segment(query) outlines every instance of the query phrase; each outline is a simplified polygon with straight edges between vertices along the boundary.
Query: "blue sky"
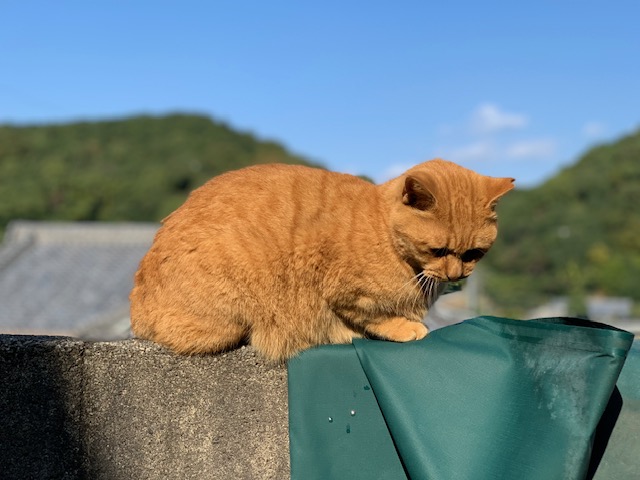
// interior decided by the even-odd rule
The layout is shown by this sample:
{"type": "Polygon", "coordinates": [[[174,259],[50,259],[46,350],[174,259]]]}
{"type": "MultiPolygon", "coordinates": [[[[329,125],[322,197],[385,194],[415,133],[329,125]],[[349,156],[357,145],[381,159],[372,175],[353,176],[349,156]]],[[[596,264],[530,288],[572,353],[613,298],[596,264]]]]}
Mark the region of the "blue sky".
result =
{"type": "Polygon", "coordinates": [[[420,161],[441,156],[488,175],[516,177],[520,186],[532,186],[574,161],[589,147],[636,131],[640,126],[640,2],[634,1],[426,1],[242,1],[58,1],[0,0],[0,123],[26,124],[120,117],[141,113],[160,114],[179,111],[203,113],[261,137],[283,142],[288,148],[342,172],[363,173],[381,181],[420,161]]]}

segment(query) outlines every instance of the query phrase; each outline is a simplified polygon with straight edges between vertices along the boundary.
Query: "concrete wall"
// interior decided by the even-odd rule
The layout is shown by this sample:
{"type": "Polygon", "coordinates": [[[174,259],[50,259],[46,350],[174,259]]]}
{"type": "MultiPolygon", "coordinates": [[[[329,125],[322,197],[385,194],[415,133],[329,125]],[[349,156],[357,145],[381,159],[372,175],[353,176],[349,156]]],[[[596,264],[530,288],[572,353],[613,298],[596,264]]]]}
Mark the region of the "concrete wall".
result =
{"type": "Polygon", "coordinates": [[[239,479],[285,479],[289,477],[289,463],[286,380],[286,368],[263,361],[252,349],[246,347],[220,356],[198,357],[179,357],[151,343],[138,340],[90,343],[68,338],[0,335],[0,476],[3,480],[24,479],[239,479]]]}

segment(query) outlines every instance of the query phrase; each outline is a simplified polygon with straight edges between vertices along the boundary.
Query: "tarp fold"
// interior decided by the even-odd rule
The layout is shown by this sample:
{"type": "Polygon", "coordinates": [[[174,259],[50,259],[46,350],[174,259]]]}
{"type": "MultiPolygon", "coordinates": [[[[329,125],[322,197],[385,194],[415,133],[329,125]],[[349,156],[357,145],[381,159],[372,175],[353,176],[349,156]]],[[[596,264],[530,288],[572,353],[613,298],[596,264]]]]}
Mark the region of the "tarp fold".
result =
{"type": "Polygon", "coordinates": [[[289,361],[289,417],[292,479],[421,479],[440,480],[463,479],[571,479],[598,478],[597,467],[616,469],[606,458],[612,446],[602,447],[615,430],[599,424],[607,411],[610,424],[621,413],[625,398],[615,386],[634,338],[630,333],[602,324],[575,319],[557,318],[523,321],[494,317],[479,317],[435,331],[419,342],[399,343],[358,339],[351,345],[331,345],[308,350],[289,361]]]}

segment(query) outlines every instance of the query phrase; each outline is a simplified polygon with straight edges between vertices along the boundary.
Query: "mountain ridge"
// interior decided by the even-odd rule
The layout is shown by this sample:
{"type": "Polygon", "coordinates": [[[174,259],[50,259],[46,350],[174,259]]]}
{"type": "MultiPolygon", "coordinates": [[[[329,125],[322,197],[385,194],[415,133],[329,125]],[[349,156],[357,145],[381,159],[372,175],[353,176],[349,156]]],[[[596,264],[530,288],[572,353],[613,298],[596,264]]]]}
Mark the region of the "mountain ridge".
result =
{"type": "Polygon", "coordinates": [[[11,219],[99,221],[119,220],[140,221],[158,221],[180,205],[189,192],[222,172],[258,163],[276,162],[320,166],[306,158],[292,153],[275,141],[258,139],[253,134],[237,131],[225,123],[201,115],[172,114],[160,117],[143,115],[127,118],[44,125],[0,125],[0,220],[1,231],[11,219]]]}
{"type": "Polygon", "coordinates": [[[488,293],[502,305],[528,307],[552,296],[565,295],[573,296],[578,301],[587,294],[628,296],[640,301],[640,291],[633,282],[640,277],[640,161],[640,130],[613,142],[591,148],[575,162],[537,187],[515,191],[513,196],[507,196],[499,207],[500,233],[493,250],[486,258],[489,271],[488,293]]]}

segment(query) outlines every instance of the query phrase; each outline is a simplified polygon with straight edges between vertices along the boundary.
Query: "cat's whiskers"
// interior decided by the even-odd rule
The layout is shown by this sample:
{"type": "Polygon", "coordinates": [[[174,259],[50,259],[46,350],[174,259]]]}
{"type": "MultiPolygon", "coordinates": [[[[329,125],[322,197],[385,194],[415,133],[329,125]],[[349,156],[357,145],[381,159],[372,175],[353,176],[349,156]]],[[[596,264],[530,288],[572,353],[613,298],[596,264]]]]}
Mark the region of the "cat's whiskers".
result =
{"type": "Polygon", "coordinates": [[[403,312],[410,314],[420,309],[421,304],[426,304],[427,308],[431,304],[437,290],[438,280],[421,271],[409,279],[399,290],[396,302],[396,312],[400,313],[403,312]]]}
{"type": "Polygon", "coordinates": [[[433,303],[434,303],[438,296],[439,280],[433,277],[429,277],[429,288],[426,296],[427,298],[427,307],[430,308],[433,303]]]}
{"type": "Polygon", "coordinates": [[[416,291],[416,282],[419,282],[418,277],[423,273],[421,272],[412,277],[400,287],[396,296],[396,301],[394,311],[394,313],[400,314],[405,311],[405,305],[407,301],[407,297],[405,292],[412,294],[409,300],[414,300],[415,296],[419,294],[416,291]]]}
{"type": "Polygon", "coordinates": [[[430,308],[435,301],[438,295],[439,280],[433,277],[427,275],[423,273],[420,286],[423,294],[427,308],[430,308]]]}
{"type": "MultiPolygon", "coordinates": [[[[418,276],[418,281],[420,292],[420,294],[416,296],[415,302],[420,302],[420,301],[424,303],[425,298],[428,298],[428,293],[431,283],[431,277],[427,276],[424,272],[420,272],[418,276]]],[[[414,310],[419,306],[414,304],[414,310]]]]}
{"type": "Polygon", "coordinates": [[[417,302],[424,296],[424,286],[423,282],[425,281],[425,277],[424,272],[419,272],[415,277],[417,289],[415,287],[412,291],[413,297],[411,306],[412,310],[415,310],[417,302]]]}

